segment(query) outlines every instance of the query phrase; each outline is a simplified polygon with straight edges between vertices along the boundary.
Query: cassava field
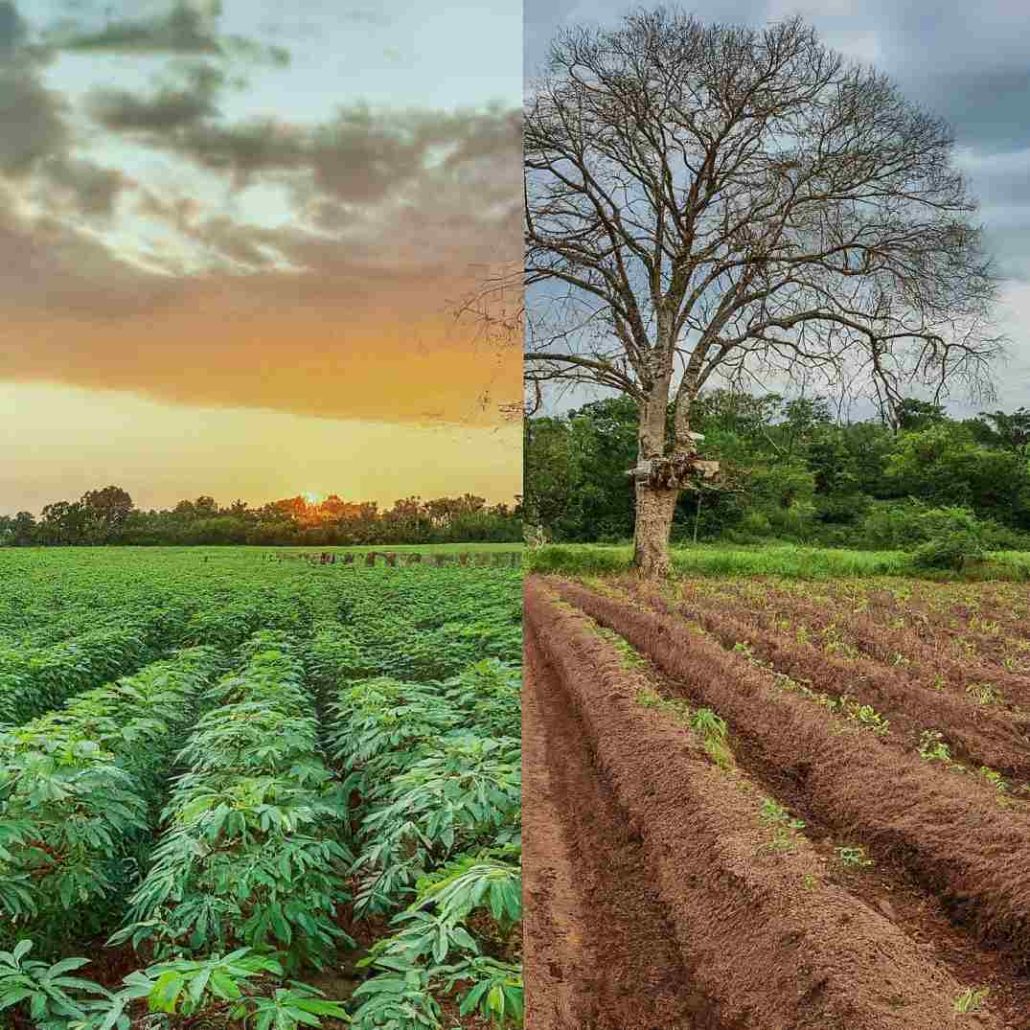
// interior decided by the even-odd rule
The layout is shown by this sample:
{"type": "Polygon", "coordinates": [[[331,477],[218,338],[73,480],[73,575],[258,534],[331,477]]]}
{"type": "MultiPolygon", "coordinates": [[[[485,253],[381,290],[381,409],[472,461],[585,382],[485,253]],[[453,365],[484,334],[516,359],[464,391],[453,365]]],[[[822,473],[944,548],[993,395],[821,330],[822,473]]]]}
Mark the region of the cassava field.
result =
{"type": "Polygon", "coordinates": [[[496,556],[414,557],[333,565],[251,548],[0,551],[0,1021],[13,1028],[238,1027],[471,1027],[521,1024],[520,742],[521,574],[496,556]]]}
{"type": "Polygon", "coordinates": [[[527,1024],[537,1030],[936,1030],[947,1027],[1023,1030],[1030,1017],[1030,590],[1015,583],[937,583],[899,578],[821,580],[682,578],[657,587],[621,577],[531,576],[526,585],[525,799],[527,1024]]]}

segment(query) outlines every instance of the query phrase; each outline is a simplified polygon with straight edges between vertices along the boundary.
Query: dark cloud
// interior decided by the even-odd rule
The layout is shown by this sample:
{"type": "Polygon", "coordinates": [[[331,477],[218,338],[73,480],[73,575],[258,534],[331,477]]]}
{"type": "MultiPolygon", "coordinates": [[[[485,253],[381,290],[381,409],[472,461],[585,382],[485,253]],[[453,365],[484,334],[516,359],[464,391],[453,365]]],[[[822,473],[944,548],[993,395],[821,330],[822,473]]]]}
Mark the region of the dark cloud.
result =
{"type": "Polygon", "coordinates": [[[179,3],[165,15],[142,19],[111,20],[102,28],[91,31],[66,31],[52,38],[53,44],[63,49],[77,51],[107,51],[145,53],[214,54],[222,52],[215,34],[215,17],[218,12],[205,12],[186,3],[179,3]]]}
{"type": "Polygon", "coordinates": [[[29,45],[27,27],[13,3],[0,3],[0,149],[0,174],[17,177],[28,175],[41,161],[64,151],[70,138],[64,121],[66,105],[62,97],[43,86],[42,75],[48,56],[45,50],[29,45]]]}
{"type": "Polygon", "coordinates": [[[14,176],[26,175],[43,159],[63,150],[68,142],[68,134],[62,115],[64,104],[60,97],[43,87],[38,79],[35,68],[28,61],[11,58],[0,65],[0,123],[3,127],[0,137],[0,172],[14,176]]]}
{"type": "Polygon", "coordinates": [[[118,131],[150,133],[162,133],[197,124],[217,113],[217,94],[224,81],[224,75],[220,70],[209,65],[200,65],[187,70],[185,83],[178,85],[165,85],[149,96],[142,96],[119,89],[101,89],[93,91],[87,99],[87,109],[92,118],[107,128],[118,131]]]}
{"type": "MultiPolygon", "coordinates": [[[[101,243],[53,218],[41,218],[27,224],[8,209],[0,209],[0,281],[3,285],[4,318],[7,325],[22,318],[41,319],[49,312],[71,320],[138,315],[159,310],[163,299],[169,296],[169,283],[158,276],[146,276],[115,258],[101,243]]],[[[29,359],[22,341],[14,334],[8,333],[0,352],[7,351],[0,360],[0,370],[6,373],[20,361],[29,359]]]]}
{"type": "Polygon", "coordinates": [[[15,5],[8,1],[0,3],[0,54],[6,54],[23,43],[26,35],[27,28],[15,5]]]}
{"type": "Polygon", "coordinates": [[[140,18],[137,13],[141,4],[128,5],[131,14],[121,17],[113,16],[110,7],[104,9],[104,24],[99,27],[83,24],[83,17],[71,18],[45,35],[48,45],[56,49],[74,52],[222,57],[247,62],[287,64],[290,58],[289,50],[281,46],[262,44],[250,39],[220,33],[218,25],[222,10],[219,0],[206,3],[178,0],[172,5],[160,3],[157,13],[140,18]]]}
{"type": "Polygon", "coordinates": [[[93,96],[88,110],[107,128],[123,132],[154,147],[171,151],[209,170],[227,174],[239,188],[268,177],[286,176],[304,207],[326,228],[335,229],[377,216],[382,206],[402,203],[408,210],[408,225],[437,216],[477,227],[482,218],[496,219],[496,207],[516,208],[520,193],[521,120],[517,112],[501,110],[444,112],[414,110],[379,112],[360,106],[341,109],[333,120],[310,128],[267,119],[227,124],[218,115],[213,98],[219,82],[197,77],[189,87],[162,90],[148,98],[110,90],[93,96]]]}
{"type": "Polygon", "coordinates": [[[65,206],[70,216],[107,217],[113,213],[116,200],[127,184],[126,177],[118,170],[101,167],[89,161],[73,158],[62,158],[48,163],[42,170],[49,192],[51,203],[55,206],[65,206]]]}
{"type": "Polygon", "coordinates": [[[0,47],[6,51],[0,65],[0,173],[10,186],[22,190],[34,187],[55,214],[59,209],[66,215],[85,218],[104,217],[112,212],[116,197],[125,182],[122,174],[73,155],[74,135],[68,124],[69,106],[60,94],[43,86],[42,74],[49,55],[45,49],[29,44],[27,31],[17,11],[11,4],[0,4],[0,47]]]}

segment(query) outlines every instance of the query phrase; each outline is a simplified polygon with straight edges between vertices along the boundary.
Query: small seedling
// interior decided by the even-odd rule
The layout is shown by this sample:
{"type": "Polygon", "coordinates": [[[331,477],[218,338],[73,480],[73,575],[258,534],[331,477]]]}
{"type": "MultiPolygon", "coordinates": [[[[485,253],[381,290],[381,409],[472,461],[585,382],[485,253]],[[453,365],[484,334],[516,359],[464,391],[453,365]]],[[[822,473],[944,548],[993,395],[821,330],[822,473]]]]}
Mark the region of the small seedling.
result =
{"type": "Polygon", "coordinates": [[[989,705],[999,703],[1002,699],[1000,692],[992,685],[988,683],[974,683],[966,687],[966,692],[971,695],[978,704],[983,705],[989,705]]]}
{"type": "Polygon", "coordinates": [[[635,698],[636,702],[644,707],[656,709],[670,715],[678,722],[686,724],[690,723],[692,716],[689,704],[685,700],[665,698],[649,686],[638,690],[635,698]]]}
{"type": "Polygon", "coordinates": [[[816,876],[811,873],[805,873],[802,877],[801,884],[802,882],[802,888],[808,891],[816,889],[818,882],[816,876]]]}
{"type": "Polygon", "coordinates": [[[883,736],[889,732],[889,720],[871,706],[861,703],[846,694],[836,699],[830,699],[828,706],[832,711],[840,712],[848,719],[859,724],[863,728],[869,729],[878,735],[883,736]]]}
{"type": "Polygon", "coordinates": [[[926,761],[939,761],[945,763],[951,763],[951,755],[949,745],[944,741],[942,732],[928,729],[921,734],[918,750],[919,755],[926,761]]]}
{"type": "Polygon", "coordinates": [[[1000,793],[1005,793],[1008,789],[1008,783],[999,772],[986,766],[981,766],[978,771],[980,775],[1000,793]]]}
{"type": "Polygon", "coordinates": [[[849,660],[854,660],[860,656],[860,651],[856,647],[845,640],[837,638],[828,640],[824,645],[823,649],[827,654],[838,655],[849,660]]]}
{"type": "Polygon", "coordinates": [[[889,730],[889,721],[871,706],[866,704],[856,704],[847,709],[848,716],[879,735],[885,735],[889,730]]]}
{"type": "Polygon", "coordinates": [[[599,626],[595,623],[593,627],[595,633],[611,645],[619,654],[622,666],[627,669],[637,669],[647,666],[647,660],[627,641],[623,637],[606,627],[599,626]]]}
{"type": "Polygon", "coordinates": [[[848,868],[865,868],[874,866],[874,861],[868,856],[863,846],[839,846],[834,849],[841,864],[848,868]]]}
{"type": "Polygon", "coordinates": [[[709,708],[700,708],[691,714],[687,712],[690,726],[702,739],[704,750],[716,765],[724,771],[733,767],[733,755],[726,742],[727,728],[725,721],[709,708]]]}
{"type": "Polygon", "coordinates": [[[978,988],[967,988],[955,999],[954,1006],[955,1012],[961,1014],[971,1013],[980,1011],[989,992],[988,986],[978,988]]]}
{"type": "Polygon", "coordinates": [[[788,810],[773,799],[767,798],[762,801],[760,813],[761,820],[765,825],[783,824],[795,829],[802,829],[805,825],[804,821],[797,819],[792,819],[788,810]]]}
{"type": "Polygon", "coordinates": [[[760,851],[784,852],[793,851],[796,845],[794,837],[795,832],[802,830],[806,825],[804,821],[800,819],[792,818],[788,810],[772,799],[767,798],[762,801],[760,812],[760,820],[764,825],[772,827],[773,832],[771,840],[761,846],[760,851]]]}
{"type": "Polygon", "coordinates": [[[637,693],[635,699],[637,703],[643,707],[650,708],[662,708],[664,700],[657,692],[650,688],[642,688],[637,693]]]}
{"type": "Polygon", "coordinates": [[[692,729],[706,739],[712,739],[725,740],[727,733],[727,726],[725,721],[709,708],[700,708],[691,715],[690,724],[692,729]]]}

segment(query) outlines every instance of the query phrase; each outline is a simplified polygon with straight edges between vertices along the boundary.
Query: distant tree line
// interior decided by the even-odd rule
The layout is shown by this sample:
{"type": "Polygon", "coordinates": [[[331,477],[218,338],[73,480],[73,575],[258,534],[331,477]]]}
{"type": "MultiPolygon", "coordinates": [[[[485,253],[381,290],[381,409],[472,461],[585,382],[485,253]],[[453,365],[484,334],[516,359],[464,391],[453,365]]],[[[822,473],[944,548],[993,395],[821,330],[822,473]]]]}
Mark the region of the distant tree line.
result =
{"type": "MultiPolygon", "coordinates": [[[[705,436],[699,448],[704,457],[722,462],[717,485],[678,498],[672,538],[756,542],[771,539],[856,547],[910,549],[955,530],[975,534],[988,548],[1030,547],[1030,410],[984,412],[973,418],[954,420],[938,405],[908,398],[898,405],[896,427],[879,420],[841,421],[825,399],[786,399],[776,394],[758,395],[715,389],[698,399],[693,425],[705,436]]],[[[536,417],[526,421],[526,477],[524,505],[527,527],[555,541],[625,541],[633,537],[634,487],[626,473],[637,461],[637,408],[630,399],[617,398],[591,403],[560,416],[536,417]]]]}
{"type": "Polygon", "coordinates": [[[510,541],[522,540],[522,526],[520,505],[488,504],[484,499],[470,494],[426,500],[414,497],[397,500],[391,508],[380,510],[375,502],[348,502],[333,494],[316,504],[299,497],[281,499],[256,508],[239,499],[224,508],[208,495],[181,501],[168,510],[138,510],[128,492],[116,485],[88,491],[77,501],[58,501],[44,507],[38,517],[24,510],[13,516],[0,516],[0,546],[153,545],[236,544],[329,546],[333,545],[510,541]]]}

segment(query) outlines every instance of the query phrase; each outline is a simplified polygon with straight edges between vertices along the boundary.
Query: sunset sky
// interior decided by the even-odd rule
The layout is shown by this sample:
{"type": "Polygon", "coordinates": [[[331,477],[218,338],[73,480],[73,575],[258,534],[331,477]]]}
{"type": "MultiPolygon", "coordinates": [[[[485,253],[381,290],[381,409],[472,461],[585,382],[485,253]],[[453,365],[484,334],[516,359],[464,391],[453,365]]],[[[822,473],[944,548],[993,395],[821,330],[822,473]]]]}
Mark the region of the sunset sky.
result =
{"type": "Polygon", "coordinates": [[[259,502],[304,491],[380,501],[471,492],[506,501],[519,491],[521,434],[503,411],[521,399],[520,341],[505,342],[456,310],[485,280],[520,259],[521,4],[513,0],[441,5],[399,0],[363,4],[318,0],[291,5],[265,0],[163,2],[64,0],[0,1],[0,448],[0,513],[29,509],[112,482],[127,488],[142,508],[203,494],[259,502]]]}

